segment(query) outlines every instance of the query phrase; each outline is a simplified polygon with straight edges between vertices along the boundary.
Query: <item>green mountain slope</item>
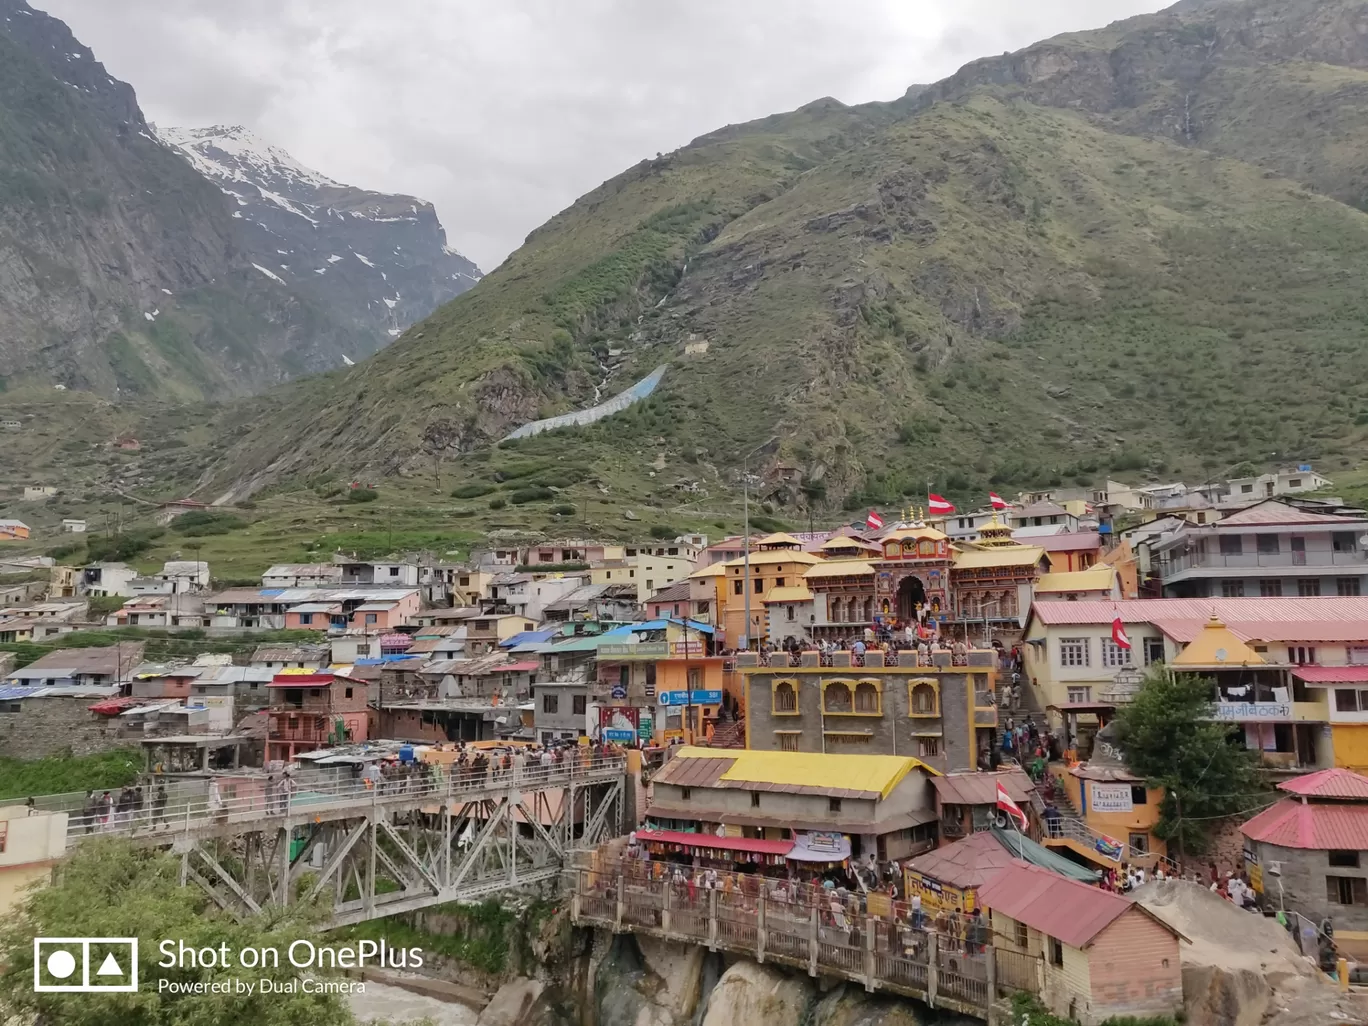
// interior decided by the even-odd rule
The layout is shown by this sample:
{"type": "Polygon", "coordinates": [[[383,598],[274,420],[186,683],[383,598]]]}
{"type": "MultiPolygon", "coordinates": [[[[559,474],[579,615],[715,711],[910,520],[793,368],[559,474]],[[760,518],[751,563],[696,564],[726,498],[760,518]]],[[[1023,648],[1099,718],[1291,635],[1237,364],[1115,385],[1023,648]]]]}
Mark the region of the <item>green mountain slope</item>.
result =
{"type": "Polygon", "coordinates": [[[526,245],[475,288],[366,363],[225,411],[206,448],[146,463],[146,472],[197,481],[203,495],[236,495],[309,475],[422,474],[434,458],[456,461],[470,477],[499,473],[488,446],[525,420],[590,404],[665,362],[670,367],[655,397],[597,425],[520,442],[514,451],[535,459],[568,460],[662,498],[680,484],[717,491],[735,485],[743,452],[764,445],[765,490],[778,506],[890,503],[936,488],[972,501],[984,491],[1144,470],[1201,476],[1245,459],[1357,460],[1364,453],[1368,379],[1363,330],[1368,309],[1368,218],[1357,210],[1360,143],[1358,1],[1250,0],[1137,19],[982,62],[894,104],[847,108],[831,100],[712,135],[612,179],[529,236],[526,245]]]}

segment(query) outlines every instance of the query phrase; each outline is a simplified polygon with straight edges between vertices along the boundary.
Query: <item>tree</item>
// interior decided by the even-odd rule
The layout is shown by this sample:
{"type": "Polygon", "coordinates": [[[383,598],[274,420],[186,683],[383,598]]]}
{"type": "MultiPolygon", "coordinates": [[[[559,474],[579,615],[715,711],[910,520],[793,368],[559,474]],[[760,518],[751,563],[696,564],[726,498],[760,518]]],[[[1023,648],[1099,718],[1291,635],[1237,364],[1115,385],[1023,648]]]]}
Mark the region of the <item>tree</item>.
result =
{"type": "Polygon", "coordinates": [[[1215,684],[1212,679],[1189,674],[1173,674],[1161,666],[1151,670],[1133,702],[1118,712],[1117,730],[1128,767],[1154,787],[1163,787],[1166,791],[1155,833],[1182,853],[1204,850],[1210,830],[1219,819],[1245,812],[1258,804],[1258,797],[1266,791],[1257,774],[1252,754],[1246,750],[1235,726],[1210,719],[1215,684]]]}
{"type": "Polygon", "coordinates": [[[23,1021],[39,1021],[49,1026],[289,1026],[345,1026],[355,1021],[342,996],[302,993],[172,995],[158,990],[161,979],[179,982],[271,979],[284,984],[303,974],[285,957],[290,944],[306,936],[320,946],[329,942],[314,936],[322,911],[313,905],[239,921],[220,911],[198,889],[180,886],[178,859],[168,854],[110,838],[84,841],[51,885],[30,895],[21,912],[0,926],[0,1010],[23,1021]],[[99,994],[33,993],[33,939],[37,937],[138,937],[140,989],[136,992],[99,994]],[[280,968],[159,968],[159,944],[167,939],[198,949],[226,944],[231,953],[250,947],[279,949],[280,968]]]}

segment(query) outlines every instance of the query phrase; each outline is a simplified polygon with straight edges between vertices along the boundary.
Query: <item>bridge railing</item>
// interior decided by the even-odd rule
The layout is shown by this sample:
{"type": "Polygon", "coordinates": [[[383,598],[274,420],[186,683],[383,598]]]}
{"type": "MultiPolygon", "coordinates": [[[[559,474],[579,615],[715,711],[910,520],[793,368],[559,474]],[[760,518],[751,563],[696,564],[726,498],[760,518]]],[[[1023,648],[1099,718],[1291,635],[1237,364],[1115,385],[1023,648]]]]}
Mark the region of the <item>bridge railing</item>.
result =
{"type": "MultiPolygon", "coordinates": [[[[624,759],[616,756],[585,756],[550,765],[515,766],[508,768],[434,767],[429,771],[371,781],[361,779],[297,783],[287,788],[279,777],[273,782],[259,776],[227,778],[226,789],[160,801],[147,787],[133,804],[120,807],[113,792],[114,805],[83,805],[68,817],[68,844],[99,834],[139,836],[278,818],[297,817],[371,805],[401,804],[430,799],[435,804],[468,800],[482,793],[520,789],[535,790],[609,780],[624,773],[624,759]]],[[[76,796],[84,804],[85,795],[76,796]]]]}

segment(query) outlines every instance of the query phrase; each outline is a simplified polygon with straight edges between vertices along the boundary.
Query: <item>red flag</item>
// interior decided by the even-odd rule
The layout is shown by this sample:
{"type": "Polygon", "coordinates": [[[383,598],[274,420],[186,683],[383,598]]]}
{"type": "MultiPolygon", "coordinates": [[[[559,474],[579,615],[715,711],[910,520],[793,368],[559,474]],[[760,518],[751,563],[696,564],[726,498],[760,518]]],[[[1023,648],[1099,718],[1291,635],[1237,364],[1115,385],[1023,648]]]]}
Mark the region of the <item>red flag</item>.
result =
{"type": "Polygon", "coordinates": [[[1122,620],[1118,614],[1112,624],[1112,638],[1115,644],[1122,649],[1126,650],[1130,650],[1132,646],[1124,627],[1122,620]]]}
{"type": "Polygon", "coordinates": [[[931,514],[949,514],[956,511],[956,507],[941,496],[931,493],[928,497],[928,509],[931,514]]]}
{"type": "Polygon", "coordinates": [[[999,780],[996,790],[996,807],[1000,810],[1007,813],[1011,818],[1015,820],[1022,831],[1026,830],[1028,826],[1028,821],[1024,812],[1010,796],[999,780]]]}
{"type": "Polygon", "coordinates": [[[877,531],[882,529],[885,525],[881,516],[876,511],[872,510],[867,513],[866,524],[869,529],[877,531]]]}
{"type": "Polygon", "coordinates": [[[991,505],[994,510],[1003,510],[1009,507],[1008,502],[994,492],[990,492],[989,497],[991,505]]]}

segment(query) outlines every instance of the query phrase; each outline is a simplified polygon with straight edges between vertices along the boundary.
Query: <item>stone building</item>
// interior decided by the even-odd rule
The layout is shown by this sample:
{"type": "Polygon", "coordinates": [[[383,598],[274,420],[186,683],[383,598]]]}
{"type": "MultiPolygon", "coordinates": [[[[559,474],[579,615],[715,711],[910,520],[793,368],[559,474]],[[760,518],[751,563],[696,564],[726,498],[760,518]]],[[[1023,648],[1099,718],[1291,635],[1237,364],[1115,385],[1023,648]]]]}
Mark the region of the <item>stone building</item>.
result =
{"type": "Polygon", "coordinates": [[[0,688],[0,752],[11,759],[30,760],[67,754],[81,756],[108,750],[128,743],[118,737],[116,719],[92,712],[90,706],[117,693],[117,688],[99,687],[55,687],[9,686],[0,688]]]}
{"type": "Polygon", "coordinates": [[[831,666],[821,666],[817,652],[803,653],[800,667],[759,666],[755,654],[739,654],[736,665],[744,680],[748,748],[761,750],[904,756],[918,758],[939,772],[976,769],[991,751],[996,736],[997,710],[992,701],[997,656],[993,650],[971,650],[967,666],[951,666],[949,652],[933,656],[934,666],[918,666],[914,653],[900,653],[897,665],[884,666],[882,653],[867,653],[862,666],[853,666],[850,652],[835,652],[831,666]]]}
{"type": "Polygon", "coordinates": [[[1251,868],[1251,882],[1256,890],[1318,923],[1327,918],[1333,923],[1336,945],[1359,960],[1368,954],[1368,777],[1335,767],[1285,781],[1277,786],[1289,795],[1242,825],[1246,862],[1251,868]]]}

